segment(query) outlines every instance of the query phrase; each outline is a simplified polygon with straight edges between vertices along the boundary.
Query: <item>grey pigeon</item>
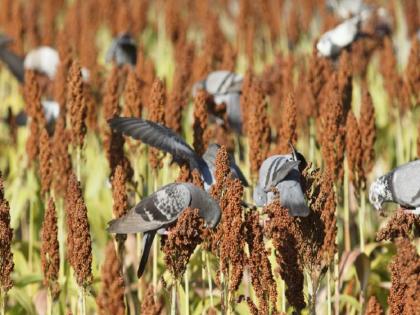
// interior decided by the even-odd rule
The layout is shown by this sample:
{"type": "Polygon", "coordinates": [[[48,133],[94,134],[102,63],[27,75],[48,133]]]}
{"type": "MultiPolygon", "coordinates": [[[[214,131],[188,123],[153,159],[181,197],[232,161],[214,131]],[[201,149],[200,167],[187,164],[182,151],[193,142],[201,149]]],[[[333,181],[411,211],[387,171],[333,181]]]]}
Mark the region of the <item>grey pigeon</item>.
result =
{"type": "Polygon", "coordinates": [[[108,62],[115,61],[116,65],[121,66],[127,64],[132,66],[136,66],[137,56],[137,47],[135,41],[129,33],[124,33],[113,39],[111,45],[106,54],[106,61],[108,62]]]}
{"type": "Polygon", "coordinates": [[[370,202],[378,211],[382,209],[383,202],[394,202],[407,209],[412,209],[406,211],[419,215],[420,213],[420,160],[416,160],[397,167],[388,173],[378,178],[371,184],[369,192],[369,198],[370,202]]]}
{"type": "Polygon", "coordinates": [[[240,97],[242,86],[243,76],[229,71],[220,70],[212,72],[204,79],[195,83],[192,92],[193,96],[195,96],[198,90],[202,89],[212,95],[215,103],[220,104],[224,103],[226,106],[227,119],[230,127],[239,135],[242,131],[242,118],[240,104],[240,97]]]}
{"type": "Polygon", "coordinates": [[[289,214],[293,216],[301,216],[306,217],[309,213],[309,209],[306,203],[300,180],[299,163],[306,163],[306,162],[301,154],[296,154],[294,151],[292,154],[282,155],[276,155],[268,157],[262,164],[259,171],[259,178],[253,194],[254,201],[257,206],[264,206],[269,204],[275,200],[275,194],[272,190],[274,187],[279,192],[281,205],[289,210],[289,214]]]}
{"type": "MultiPolygon", "coordinates": [[[[215,158],[219,145],[210,145],[202,157],[197,154],[181,137],[172,130],[160,124],[139,118],[116,117],[108,121],[112,129],[157,148],[172,155],[174,160],[179,163],[184,162],[189,164],[191,170],[196,169],[201,173],[206,191],[213,183],[214,179],[215,158]]],[[[239,168],[236,164],[233,157],[229,156],[231,164],[231,171],[236,178],[239,178],[244,186],[248,186],[248,183],[239,168]]]]}
{"type": "Polygon", "coordinates": [[[143,232],[144,234],[142,248],[143,246],[142,255],[137,274],[140,279],[145,268],[152,243],[156,232],[164,231],[167,226],[176,221],[182,212],[187,208],[199,209],[199,214],[204,220],[209,229],[216,227],[220,219],[221,213],[218,203],[205,191],[190,183],[173,183],[162,187],[151,195],[145,198],[124,216],[109,222],[108,232],[120,234],[136,233],[143,232]]]}
{"type": "Polygon", "coordinates": [[[328,31],[322,35],[316,44],[316,48],[321,55],[325,57],[334,57],[338,55],[342,49],[348,46],[355,40],[360,28],[360,23],[361,19],[359,15],[346,20],[331,30],[328,31]]]}

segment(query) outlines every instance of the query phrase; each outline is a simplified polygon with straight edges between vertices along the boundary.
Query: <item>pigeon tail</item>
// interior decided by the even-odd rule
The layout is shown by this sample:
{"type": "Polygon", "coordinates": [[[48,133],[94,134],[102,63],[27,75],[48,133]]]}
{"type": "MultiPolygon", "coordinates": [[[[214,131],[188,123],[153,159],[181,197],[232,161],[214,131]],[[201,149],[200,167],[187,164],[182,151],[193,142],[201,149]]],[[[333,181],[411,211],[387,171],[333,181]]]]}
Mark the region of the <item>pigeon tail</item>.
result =
{"type": "Polygon", "coordinates": [[[142,256],[139,265],[137,273],[137,278],[141,278],[144,272],[148,259],[151,247],[152,246],[156,231],[152,231],[144,234],[143,239],[142,248],[143,246],[142,252],[142,256]]]}

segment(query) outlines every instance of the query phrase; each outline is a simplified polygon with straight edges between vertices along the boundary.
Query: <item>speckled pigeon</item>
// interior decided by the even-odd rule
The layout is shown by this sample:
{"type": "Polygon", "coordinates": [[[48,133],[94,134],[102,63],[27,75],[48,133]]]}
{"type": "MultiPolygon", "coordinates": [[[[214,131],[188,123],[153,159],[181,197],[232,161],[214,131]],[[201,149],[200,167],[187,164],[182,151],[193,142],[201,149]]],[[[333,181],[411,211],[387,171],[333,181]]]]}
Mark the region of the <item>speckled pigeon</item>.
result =
{"type": "Polygon", "coordinates": [[[8,45],[12,42],[12,39],[0,34],[0,60],[4,62],[8,68],[11,73],[15,76],[18,81],[22,83],[24,80],[24,73],[23,58],[14,53],[8,49],[8,45]]]}
{"type": "Polygon", "coordinates": [[[394,202],[407,209],[407,212],[419,215],[420,213],[420,160],[416,160],[400,166],[394,169],[388,173],[378,178],[371,184],[369,192],[369,198],[370,202],[378,211],[382,209],[383,202],[394,202]]]}
{"type": "Polygon", "coordinates": [[[274,187],[279,192],[281,205],[289,210],[289,214],[293,216],[307,216],[309,213],[309,209],[305,200],[304,194],[301,187],[299,165],[301,163],[306,163],[303,156],[299,153],[295,153],[293,149],[293,154],[281,155],[276,155],[268,157],[262,164],[259,171],[259,177],[257,185],[254,190],[253,198],[257,206],[264,206],[274,201],[275,196],[275,192],[272,191],[274,187]]]}
{"type": "Polygon", "coordinates": [[[199,209],[199,214],[204,220],[206,224],[209,228],[214,228],[218,224],[221,214],[218,203],[205,191],[190,183],[173,183],[162,187],[151,195],[145,198],[124,216],[109,222],[108,232],[120,234],[136,233],[143,232],[144,234],[142,248],[143,246],[142,255],[137,274],[140,279],[145,268],[152,243],[156,232],[164,230],[170,224],[177,220],[180,214],[187,208],[199,209]]]}
{"type": "Polygon", "coordinates": [[[229,125],[236,133],[240,134],[242,129],[242,119],[240,105],[240,97],[242,86],[243,76],[229,71],[221,70],[219,71],[215,71],[208,74],[206,78],[194,84],[192,93],[194,97],[199,89],[203,89],[214,97],[212,98],[216,104],[220,104],[224,103],[226,107],[227,118],[229,125]]]}
{"type": "Polygon", "coordinates": [[[137,65],[136,64],[137,58],[137,46],[135,41],[129,33],[124,33],[113,39],[111,45],[106,54],[106,62],[110,62],[113,61],[119,66],[126,64],[133,66],[137,65]]]}
{"type": "Polygon", "coordinates": [[[368,4],[367,6],[363,1],[364,0],[327,0],[326,3],[328,8],[329,8],[338,16],[344,19],[346,19],[352,16],[357,15],[368,8],[368,4]]]}
{"type": "MultiPolygon", "coordinates": [[[[172,155],[174,160],[179,163],[184,162],[189,164],[190,168],[199,170],[202,176],[206,190],[211,186],[214,181],[214,164],[216,153],[219,147],[218,145],[210,145],[205,153],[201,158],[181,137],[172,130],[160,124],[139,118],[132,118],[118,117],[109,120],[110,127],[115,130],[159,149],[172,155]]],[[[231,168],[233,175],[240,179],[244,186],[248,186],[246,179],[235,162],[232,156],[230,156],[231,168]]]]}

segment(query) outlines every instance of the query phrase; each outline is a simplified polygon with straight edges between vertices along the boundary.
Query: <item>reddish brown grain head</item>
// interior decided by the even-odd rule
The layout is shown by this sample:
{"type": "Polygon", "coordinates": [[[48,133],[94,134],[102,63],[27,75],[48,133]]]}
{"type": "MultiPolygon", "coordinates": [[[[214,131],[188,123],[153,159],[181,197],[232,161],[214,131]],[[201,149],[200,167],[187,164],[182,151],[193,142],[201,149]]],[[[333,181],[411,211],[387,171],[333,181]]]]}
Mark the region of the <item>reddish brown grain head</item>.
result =
{"type": "Polygon", "coordinates": [[[124,169],[121,165],[117,165],[116,169],[112,178],[112,184],[113,202],[114,200],[113,209],[114,217],[119,218],[126,214],[128,207],[128,197],[126,191],[126,186],[127,176],[124,169]]]}
{"type": "Polygon", "coordinates": [[[295,308],[298,312],[306,307],[303,291],[304,280],[303,267],[299,259],[298,243],[299,234],[294,223],[294,219],[288,214],[288,209],[281,206],[279,200],[276,200],[263,210],[268,214],[269,218],[267,229],[267,235],[272,239],[274,248],[276,249],[276,260],[279,266],[279,272],[287,287],[285,294],[289,304],[295,308]]]}
{"type": "Polygon", "coordinates": [[[375,110],[371,96],[367,89],[362,89],[362,101],[360,113],[360,125],[359,125],[362,142],[362,159],[363,169],[366,177],[370,173],[374,165],[375,161],[375,153],[374,146],[376,138],[375,111],[375,110]]]}
{"type": "Polygon", "coordinates": [[[68,82],[67,100],[68,104],[69,112],[69,118],[71,129],[71,139],[73,147],[82,147],[87,130],[85,121],[87,116],[87,109],[86,104],[84,99],[83,86],[83,82],[80,65],[77,61],[73,61],[73,62],[69,71],[68,82]]]}
{"type": "Polygon", "coordinates": [[[44,216],[44,220],[42,225],[41,236],[42,243],[41,244],[41,261],[44,278],[44,285],[48,287],[54,300],[58,298],[60,290],[58,281],[60,264],[59,246],[58,235],[57,217],[55,205],[53,199],[50,197],[44,216]]]}
{"type": "Polygon", "coordinates": [[[418,298],[418,293],[420,290],[420,258],[415,247],[406,239],[401,238],[396,241],[397,253],[389,267],[391,274],[391,286],[388,298],[389,312],[390,315],[405,314],[416,314],[420,307],[420,302],[418,298]]]}
{"type": "Polygon", "coordinates": [[[347,117],[346,130],[346,146],[347,160],[349,172],[349,179],[352,183],[357,191],[362,187],[361,185],[365,182],[365,178],[362,161],[363,163],[363,151],[361,134],[357,120],[352,111],[350,111],[347,117]]]}
{"type": "Polygon", "coordinates": [[[141,302],[141,314],[148,315],[160,315],[162,312],[164,305],[164,304],[161,298],[155,298],[155,291],[154,286],[150,285],[147,289],[143,299],[141,302]]]}
{"type": "Polygon", "coordinates": [[[203,155],[207,147],[206,138],[208,138],[206,134],[208,116],[207,111],[206,101],[207,97],[205,92],[200,90],[194,100],[194,118],[193,129],[194,131],[193,146],[198,155],[203,155]]]}
{"type": "Polygon", "coordinates": [[[67,189],[65,204],[67,235],[67,258],[75,273],[76,280],[79,286],[86,288],[87,286],[91,285],[93,279],[92,274],[92,243],[90,235],[90,228],[87,215],[87,208],[83,198],[81,186],[73,172],[69,177],[67,189]]]}
{"type": "Polygon", "coordinates": [[[420,42],[417,37],[413,37],[411,41],[411,46],[410,53],[407,64],[405,72],[405,82],[406,88],[411,96],[414,98],[414,104],[419,104],[420,100],[420,42]]]}
{"type": "Polygon", "coordinates": [[[413,237],[413,231],[420,230],[420,219],[418,215],[405,213],[400,207],[392,216],[385,227],[378,231],[376,238],[377,241],[390,240],[392,241],[400,237],[409,239],[413,237]]]}
{"type": "Polygon", "coordinates": [[[381,305],[378,301],[375,296],[371,296],[369,299],[368,304],[366,308],[365,315],[384,315],[384,312],[381,305]]]}
{"type": "Polygon", "coordinates": [[[13,235],[13,230],[10,226],[10,209],[9,204],[4,195],[4,184],[1,172],[0,174],[0,258],[0,287],[1,291],[6,292],[10,290],[13,285],[13,281],[11,278],[11,274],[14,269],[13,254],[11,250],[12,241],[13,235]]]}
{"type": "Polygon", "coordinates": [[[39,140],[40,154],[39,158],[40,160],[39,170],[41,181],[41,193],[44,197],[47,192],[49,192],[52,184],[53,175],[53,171],[52,167],[53,159],[51,145],[51,141],[47,131],[44,127],[41,131],[41,136],[39,140]]]}
{"type": "Polygon", "coordinates": [[[407,32],[409,37],[410,37],[414,36],[420,27],[420,5],[418,1],[414,0],[407,0],[402,3],[404,11],[405,17],[404,21],[406,22],[407,26],[407,32]]]}
{"type": "Polygon", "coordinates": [[[259,302],[259,313],[265,314],[269,313],[270,307],[276,308],[277,298],[277,294],[276,283],[272,271],[272,267],[268,257],[269,257],[269,253],[265,248],[263,227],[260,224],[260,215],[256,212],[248,212],[245,217],[246,236],[246,240],[249,250],[249,257],[248,262],[249,272],[251,276],[251,282],[259,302]]]}
{"type": "Polygon", "coordinates": [[[199,209],[186,208],[179,217],[174,227],[170,229],[168,236],[161,239],[161,249],[165,254],[165,258],[164,258],[166,266],[170,271],[174,278],[179,279],[185,271],[190,258],[197,246],[203,241],[206,228],[203,220],[199,214],[199,209]]]}
{"type": "Polygon", "coordinates": [[[142,95],[142,90],[144,86],[144,82],[140,78],[134,69],[129,69],[129,71],[124,90],[124,102],[123,115],[127,117],[142,117],[143,104],[142,95]]]}
{"type": "Polygon", "coordinates": [[[267,156],[270,144],[270,128],[267,113],[267,106],[264,94],[263,93],[261,83],[254,81],[252,87],[251,101],[253,107],[250,109],[247,134],[248,132],[249,144],[249,159],[251,162],[251,172],[255,177],[262,163],[267,156]]]}
{"type": "MultiPolygon", "coordinates": [[[[148,119],[152,121],[157,123],[164,124],[165,122],[166,91],[163,83],[160,79],[156,79],[153,84],[150,94],[149,99],[149,106],[148,119]]],[[[162,167],[162,154],[158,149],[154,148],[149,148],[149,161],[153,169],[156,170],[162,167]]]]}
{"type": "Polygon", "coordinates": [[[68,180],[72,170],[71,158],[68,152],[68,149],[70,141],[70,132],[66,129],[65,120],[64,116],[60,115],[56,123],[54,134],[52,140],[52,166],[54,175],[53,180],[53,188],[56,195],[60,197],[64,197],[66,193],[68,180]]]}
{"type": "Polygon", "coordinates": [[[99,314],[103,315],[107,314],[122,315],[126,314],[125,303],[125,296],[124,292],[125,288],[122,270],[122,264],[118,258],[114,243],[111,240],[106,247],[104,264],[101,269],[101,279],[102,287],[100,292],[96,299],[99,311],[99,314]]]}
{"type": "Polygon", "coordinates": [[[285,100],[284,107],[282,112],[280,129],[279,127],[277,138],[277,147],[276,149],[277,153],[282,154],[286,153],[290,151],[290,145],[288,144],[296,145],[297,139],[297,111],[294,96],[292,93],[289,93],[285,100]]]}

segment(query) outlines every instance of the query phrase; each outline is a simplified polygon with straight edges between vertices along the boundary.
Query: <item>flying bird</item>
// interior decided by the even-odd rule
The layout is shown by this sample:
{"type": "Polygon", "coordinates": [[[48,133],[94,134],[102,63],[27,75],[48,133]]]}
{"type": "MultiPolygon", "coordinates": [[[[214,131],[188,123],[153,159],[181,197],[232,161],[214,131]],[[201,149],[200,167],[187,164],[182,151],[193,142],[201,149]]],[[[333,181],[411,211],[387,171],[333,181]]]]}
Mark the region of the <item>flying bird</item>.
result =
{"type": "Polygon", "coordinates": [[[281,205],[289,210],[289,214],[293,216],[301,216],[306,217],[309,213],[309,209],[305,200],[304,194],[301,186],[299,164],[306,164],[304,157],[293,149],[292,154],[271,156],[264,160],[260,168],[258,181],[253,194],[253,199],[257,206],[264,206],[273,202],[276,196],[274,189],[277,189],[280,195],[280,201],[281,205]]]}
{"type": "Polygon", "coordinates": [[[0,35],[0,58],[20,83],[24,83],[24,73],[26,69],[33,70],[45,75],[51,80],[53,80],[55,76],[59,62],[60,61],[58,52],[53,48],[46,46],[40,46],[28,52],[24,58],[11,51],[8,47],[12,40],[4,35],[0,35]]]}
{"type": "MultiPolygon", "coordinates": [[[[175,162],[180,163],[188,163],[191,170],[196,169],[201,173],[206,191],[214,182],[215,161],[216,153],[220,146],[215,144],[209,146],[203,156],[199,156],[189,144],[176,133],[172,130],[160,124],[139,118],[116,117],[109,120],[108,122],[111,128],[119,132],[157,148],[172,155],[175,162]]],[[[247,180],[235,162],[233,157],[229,155],[231,166],[231,170],[234,177],[239,178],[244,186],[248,186],[247,180]]]]}
{"type": "Polygon", "coordinates": [[[242,88],[243,76],[229,71],[221,70],[209,73],[206,78],[195,83],[192,90],[193,96],[195,96],[198,90],[203,89],[212,96],[216,105],[225,104],[228,123],[229,125],[236,133],[241,134],[242,130],[242,118],[240,104],[240,96],[242,88]]]}
{"type": "Polygon", "coordinates": [[[397,167],[388,173],[378,178],[371,184],[369,192],[369,201],[379,212],[382,208],[383,203],[390,202],[396,203],[406,209],[406,212],[420,215],[420,160],[416,160],[397,167]]]}
{"type": "Polygon", "coordinates": [[[118,67],[127,64],[135,67],[137,60],[137,46],[132,36],[128,33],[122,33],[117,37],[113,39],[111,45],[106,54],[106,62],[114,61],[118,67]]]}
{"type": "Polygon", "coordinates": [[[331,30],[328,31],[321,36],[316,45],[317,50],[322,56],[327,57],[334,57],[338,55],[342,49],[348,46],[355,40],[360,28],[360,23],[361,19],[359,15],[346,20],[331,30]]]}
{"type": "Polygon", "coordinates": [[[181,213],[187,208],[199,209],[199,214],[205,221],[207,227],[212,228],[216,227],[220,219],[221,213],[218,203],[205,191],[190,183],[173,183],[162,187],[151,195],[145,198],[138,204],[134,207],[123,217],[110,221],[107,230],[111,233],[123,234],[134,233],[144,233],[142,248],[142,255],[137,274],[140,279],[145,269],[148,257],[153,240],[157,232],[162,233],[166,232],[166,227],[177,220],[181,213]]]}

